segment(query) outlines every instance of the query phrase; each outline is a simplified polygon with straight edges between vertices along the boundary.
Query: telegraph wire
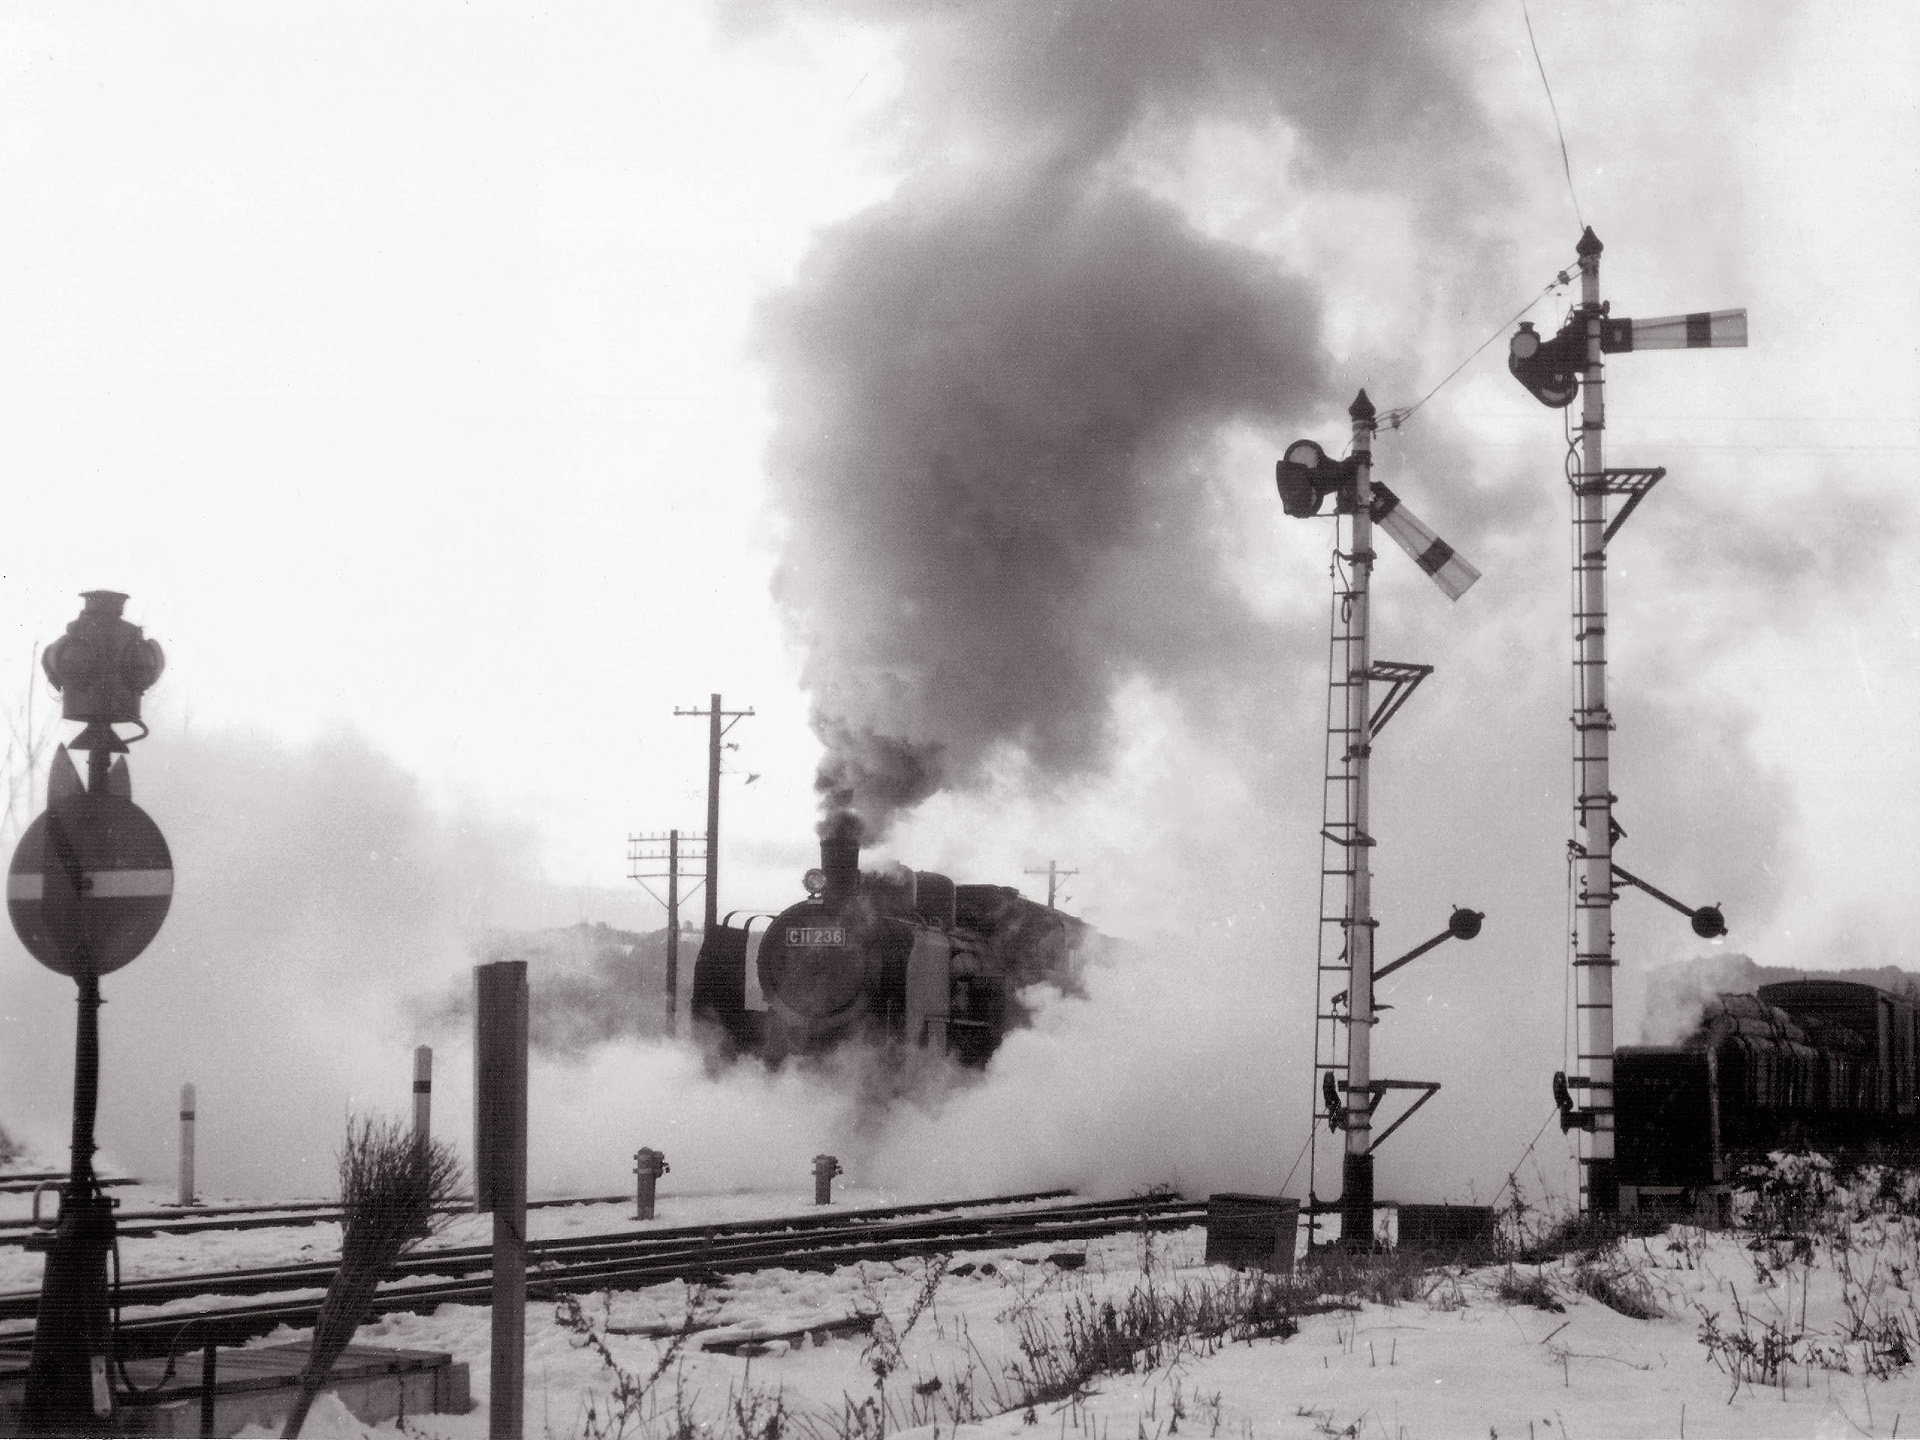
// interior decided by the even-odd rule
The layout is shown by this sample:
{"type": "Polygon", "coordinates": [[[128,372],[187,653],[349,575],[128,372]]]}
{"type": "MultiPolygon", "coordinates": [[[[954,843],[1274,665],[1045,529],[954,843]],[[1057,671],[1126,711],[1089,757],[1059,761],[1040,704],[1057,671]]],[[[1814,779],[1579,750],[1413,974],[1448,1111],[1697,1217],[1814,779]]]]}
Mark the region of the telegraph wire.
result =
{"type": "Polygon", "coordinates": [[[1526,0],[1520,0],[1530,45],[1546,94],[1555,126],[1563,161],[1563,168],[1571,200],[1576,213],[1576,218],[1583,231],[1586,227],[1572,179],[1569,158],[1563,130],[1531,24],[1526,0]]]}

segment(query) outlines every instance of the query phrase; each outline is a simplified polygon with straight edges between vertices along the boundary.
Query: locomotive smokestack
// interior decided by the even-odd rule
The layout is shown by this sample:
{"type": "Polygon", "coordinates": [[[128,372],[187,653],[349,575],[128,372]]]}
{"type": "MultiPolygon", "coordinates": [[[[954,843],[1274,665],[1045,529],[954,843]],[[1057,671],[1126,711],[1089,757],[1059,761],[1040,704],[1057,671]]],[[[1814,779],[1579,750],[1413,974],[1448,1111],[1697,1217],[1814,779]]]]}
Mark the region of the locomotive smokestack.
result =
{"type": "Polygon", "coordinates": [[[822,869],[827,877],[823,897],[827,905],[834,906],[849,900],[857,892],[861,833],[860,821],[850,813],[842,812],[830,817],[822,826],[820,844],[822,869]]]}

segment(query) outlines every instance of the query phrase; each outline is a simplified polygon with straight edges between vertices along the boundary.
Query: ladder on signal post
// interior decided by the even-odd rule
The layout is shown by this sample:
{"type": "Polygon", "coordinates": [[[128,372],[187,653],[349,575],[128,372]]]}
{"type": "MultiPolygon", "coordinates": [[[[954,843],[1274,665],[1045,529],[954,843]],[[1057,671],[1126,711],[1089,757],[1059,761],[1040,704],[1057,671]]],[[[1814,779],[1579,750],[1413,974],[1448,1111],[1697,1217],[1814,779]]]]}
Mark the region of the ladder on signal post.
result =
{"type": "MultiPolygon", "coordinates": [[[[1325,1098],[1325,1080],[1329,1075],[1343,1094],[1348,1071],[1345,1027],[1348,1022],[1345,988],[1349,975],[1347,944],[1348,890],[1358,848],[1376,843],[1355,824],[1360,777],[1354,730],[1347,724],[1349,692],[1358,683],[1386,686],[1372,712],[1368,731],[1375,737],[1434,668],[1412,663],[1373,661],[1365,677],[1356,674],[1356,658],[1367,653],[1365,632],[1350,625],[1356,591],[1340,540],[1346,534],[1347,518],[1340,516],[1332,566],[1331,620],[1323,772],[1323,814],[1315,981],[1314,1062],[1311,1078],[1313,1123],[1309,1138],[1308,1215],[1309,1244],[1314,1243],[1319,1207],[1321,1129],[1334,1117],[1325,1098]]],[[[1329,1145],[1333,1181],[1338,1186],[1343,1143],[1329,1145]]],[[[1425,1082],[1384,1082],[1375,1088],[1425,1088],[1425,1082]]]]}

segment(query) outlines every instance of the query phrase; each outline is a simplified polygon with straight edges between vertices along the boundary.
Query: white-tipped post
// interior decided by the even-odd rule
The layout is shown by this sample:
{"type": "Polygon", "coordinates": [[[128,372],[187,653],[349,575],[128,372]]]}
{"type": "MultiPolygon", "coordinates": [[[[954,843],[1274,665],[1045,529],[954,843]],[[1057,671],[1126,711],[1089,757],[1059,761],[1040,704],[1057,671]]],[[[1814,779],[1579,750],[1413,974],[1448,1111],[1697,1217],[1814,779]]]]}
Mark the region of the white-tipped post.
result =
{"type": "Polygon", "coordinates": [[[188,1083],[181,1087],[179,1112],[180,1126],[179,1171],[179,1206],[193,1205],[196,1199],[195,1154],[196,1096],[195,1085],[188,1083]]]}
{"type": "Polygon", "coordinates": [[[415,1049],[413,1072],[413,1130],[416,1141],[424,1144],[431,1140],[431,1102],[433,1053],[431,1047],[423,1045],[415,1049]]]}

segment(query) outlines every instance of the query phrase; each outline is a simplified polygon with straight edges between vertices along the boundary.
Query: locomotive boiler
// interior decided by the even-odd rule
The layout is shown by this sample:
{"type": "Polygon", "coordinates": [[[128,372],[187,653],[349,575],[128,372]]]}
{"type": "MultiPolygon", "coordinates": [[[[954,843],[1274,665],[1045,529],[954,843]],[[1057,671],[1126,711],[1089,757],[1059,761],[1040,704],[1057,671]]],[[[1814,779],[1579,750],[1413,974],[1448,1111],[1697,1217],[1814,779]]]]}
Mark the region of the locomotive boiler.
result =
{"type": "Polygon", "coordinates": [[[750,916],[736,926],[733,916],[706,937],[694,969],[692,1014],[708,1044],[728,1054],[751,1053],[776,1063],[792,1056],[814,1055],[851,1043],[934,1049],[973,1065],[985,1065],[1006,1034],[1029,1019],[1020,994],[1035,983],[1075,989],[1089,927],[1077,919],[1027,900],[1011,887],[956,883],[947,876],[898,866],[863,874],[856,839],[833,835],[821,841],[821,866],[805,876],[806,897],[774,916],[750,916]],[[757,955],[751,958],[756,925],[761,925],[757,955]],[[755,988],[762,1005],[749,1003],[755,988]]]}
{"type": "Polygon", "coordinates": [[[1800,1148],[1843,1153],[1874,1144],[1905,1145],[1920,1139],[1920,1115],[1916,1114],[1916,1055],[1920,1016],[1912,999],[1872,985],[1842,980],[1803,979],[1760,986],[1756,994],[1723,994],[1707,1004],[1695,1032],[1680,1045],[1620,1047],[1615,1053],[1615,1096],[1621,1213],[1647,1211],[1717,1220],[1727,1217],[1731,1181],[1744,1161],[1761,1158],[1770,1150],[1800,1148]]]}

